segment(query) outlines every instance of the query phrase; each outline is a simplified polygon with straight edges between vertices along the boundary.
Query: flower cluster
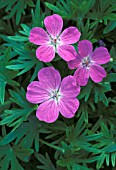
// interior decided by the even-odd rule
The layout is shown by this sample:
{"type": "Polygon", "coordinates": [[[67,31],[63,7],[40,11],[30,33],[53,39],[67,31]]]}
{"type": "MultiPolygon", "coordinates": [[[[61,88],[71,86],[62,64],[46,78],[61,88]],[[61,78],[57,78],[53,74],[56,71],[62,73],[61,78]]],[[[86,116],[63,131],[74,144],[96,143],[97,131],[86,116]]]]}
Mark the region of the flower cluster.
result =
{"type": "Polygon", "coordinates": [[[84,86],[88,84],[89,76],[94,82],[98,83],[101,82],[104,77],[106,77],[106,73],[103,67],[99,65],[109,62],[110,58],[108,51],[105,47],[98,47],[93,53],[93,49],[91,41],[86,40],[81,40],[78,44],[78,54],[75,49],[72,45],[77,42],[80,38],[81,33],[79,32],[77,28],[72,26],[66,29],[61,33],[63,25],[63,20],[59,15],[55,14],[54,15],[46,17],[44,21],[45,26],[47,31],[41,28],[37,27],[33,28],[30,32],[29,41],[37,45],[41,45],[36,49],[36,55],[39,60],[44,62],[48,62],[52,61],[55,56],[55,53],[58,53],[59,56],[67,62],[70,69],[76,69],[76,70],[73,76],[70,75],[66,77],[61,81],[61,77],[58,71],[52,67],[47,67],[40,70],[38,74],[38,80],[40,81],[35,81],[29,84],[27,88],[27,92],[26,97],[29,102],[36,104],[40,104],[36,112],[36,115],[39,120],[44,121],[50,123],[54,122],[58,117],[60,112],[64,117],[68,118],[72,118],[75,114],[79,107],[79,102],[76,97],[80,92],[80,86],[84,86]]]}

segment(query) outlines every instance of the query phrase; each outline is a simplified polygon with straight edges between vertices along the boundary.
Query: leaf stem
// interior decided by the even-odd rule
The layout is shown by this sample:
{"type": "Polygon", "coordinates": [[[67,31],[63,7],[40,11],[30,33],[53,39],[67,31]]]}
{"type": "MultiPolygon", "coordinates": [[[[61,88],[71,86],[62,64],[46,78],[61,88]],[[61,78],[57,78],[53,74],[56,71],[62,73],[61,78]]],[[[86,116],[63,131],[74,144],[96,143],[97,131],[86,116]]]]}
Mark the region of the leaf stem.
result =
{"type": "Polygon", "coordinates": [[[63,153],[64,153],[64,149],[59,147],[46,142],[41,139],[39,141],[44,144],[48,146],[57,150],[59,150],[63,153]]]}

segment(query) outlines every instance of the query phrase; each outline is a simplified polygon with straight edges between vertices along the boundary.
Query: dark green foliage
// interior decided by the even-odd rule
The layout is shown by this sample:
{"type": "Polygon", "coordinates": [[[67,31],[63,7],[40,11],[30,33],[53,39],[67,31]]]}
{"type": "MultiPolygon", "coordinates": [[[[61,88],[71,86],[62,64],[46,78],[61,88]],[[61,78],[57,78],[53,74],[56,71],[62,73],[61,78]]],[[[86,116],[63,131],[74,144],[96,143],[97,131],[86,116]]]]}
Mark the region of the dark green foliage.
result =
{"type": "Polygon", "coordinates": [[[9,13],[8,15],[4,17],[4,19],[8,19],[13,17],[15,14],[16,12],[16,24],[18,25],[20,21],[22,13],[23,14],[25,15],[25,8],[26,10],[28,4],[29,7],[33,7],[35,6],[32,0],[20,0],[22,1],[14,0],[10,1],[6,0],[0,0],[0,8],[2,8],[7,7],[4,9],[6,10],[4,11],[9,13]],[[10,10],[10,13],[9,12],[10,10]]]}
{"type": "MultiPolygon", "coordinates": [[[[116,36],[116,0],[45,0],[0,0],[1,17],[0,18],[0,125],[1,129],[0,138],[0,170],[27,170],[31,169],[48,170],[114,170],[116,169],[116,88],[116,46],[115,42],[116,36]],[[66,119],[61,116],[59,118],[56,122],[49,124],[39,121],[34,114],[38,106],[29,103],[26,99],[26,89],[29,83],[37,79],[37,74],[40,69],[47,66],[53,66],[58,70],[63,78],[68,75],[73,74],[74,70],[68,69],[67,64],[57,55],[51,63],[43,63],[37,59],[35,53],[37,46],[29,42],[29,38],[30,30],[34,27],[44,27],[43,21],[46,16],[53,14],[54,12],[62,16],[64,21],[64,29],[72,25],[77,27],[81,33],[81,39],[89,39],[93,44],[94,49],[100,46],[101,39],[103,44],[109,50],[111,57],[110,62],[104,65],[104,67],[107,72],[107,76],[102,82],[97,84],[89,80],[87,86],[81,88],[81,92],[78,97],[80,101],[80,107],[73,119],[66,119]]],[[[77,42],[74,46],[77,51],[77,42]]]]}
{"type": "Polygon", "coordinates": [[[44,165],[40,166],[42,165],[37,166],[38,169],[43,169],[52,170],[56,170],[56,169],[49,157],[49,156],[46,152],[46,158],[44,158],[44,156],[40,154],[36,153],[35,154],[36,157],[39,161],[40,162],[44,165]]]}

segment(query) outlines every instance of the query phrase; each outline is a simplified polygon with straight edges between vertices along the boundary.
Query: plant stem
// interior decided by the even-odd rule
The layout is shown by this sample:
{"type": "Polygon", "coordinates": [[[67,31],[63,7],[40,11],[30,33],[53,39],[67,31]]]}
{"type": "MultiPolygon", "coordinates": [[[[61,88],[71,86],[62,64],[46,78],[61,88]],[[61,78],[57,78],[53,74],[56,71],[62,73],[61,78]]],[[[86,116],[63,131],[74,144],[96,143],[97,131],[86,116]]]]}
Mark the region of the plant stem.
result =
{"type": "Polygon", "coordinates": [[[57,150],[59,150],[63,153],[64,153],[64,149],[59,147],[46,142],[41,139],[39,141],[44,144],[48,146],[57,150]]]}

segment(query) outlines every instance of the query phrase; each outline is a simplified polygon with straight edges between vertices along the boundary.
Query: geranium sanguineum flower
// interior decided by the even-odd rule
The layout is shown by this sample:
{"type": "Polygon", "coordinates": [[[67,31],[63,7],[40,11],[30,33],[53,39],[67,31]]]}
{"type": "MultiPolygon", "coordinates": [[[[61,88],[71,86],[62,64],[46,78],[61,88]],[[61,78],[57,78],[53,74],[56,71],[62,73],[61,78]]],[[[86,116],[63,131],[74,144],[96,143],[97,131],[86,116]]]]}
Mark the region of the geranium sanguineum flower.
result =
{"type": "Polygon", "coordinates": [[[50,62],[55,56],[55,52],[59,54],[59,56],[65,60],[65,61],[69,61],[75,58],[75,54],[76,52],[73,46],[69,44],[71,44],[76,43],[79,39],[81,34],[80,33],[77,28],[72,26],[66,29],[61,33],[61,32],[63,25],[63,21],[61,17],[59,15],[55,14],[50,16],[49,16],[44,19],[44,22],[47,32],[43,29],[38,27],[33,28],[30,32],[29,41],[37,45],[41,45],[41,46],[37,48],[36,53],[37,58],[42,61],[45,62],[50,62]]]}
{"type": "Polygon", "coordinates": [[[107,49],[104,47],[100,47],[94,50],[96,51],[92,52],[93,49],[92,44],[90,41],[86,40],[83,40],[78,43],[78,53],[76,59],[69,62],[68,61],[68,65],[70,69],[74,69],[77,68],[77,69],[74,74],[74,76],[78,85],[83,86],[85,86],[87,84],[89,77],[95,82],[97,83],[101,82],[104,77],[106,77],[106,72],[103,67],[100,66],[100,64],[104,64],[108,62],[109,62],[110,58],[110,54],[109,54],[107,49]]]}
{"type": "Polygon", "coordinates": [[[40,104],[36,112],[36,115],[39,120],[44,121],[50,123],[55,122],[59,115],[59,111],[64,117],[68,118],[72,118],[77,110],[79,106],[79,102],[77,98],[75,97],[79,94],[80,90],[80,87],[76,85],[76,84],[75,80],[73,76],[68,76],[63,79],[61,83],[61,77],[58,71],[56,70],[52,67],[48,67],[41,69],[38,74],[38,77],[39,81],[34,81],[28,85],[27,90],[26,97],[29,102],[36,104],[40,104]]]}

